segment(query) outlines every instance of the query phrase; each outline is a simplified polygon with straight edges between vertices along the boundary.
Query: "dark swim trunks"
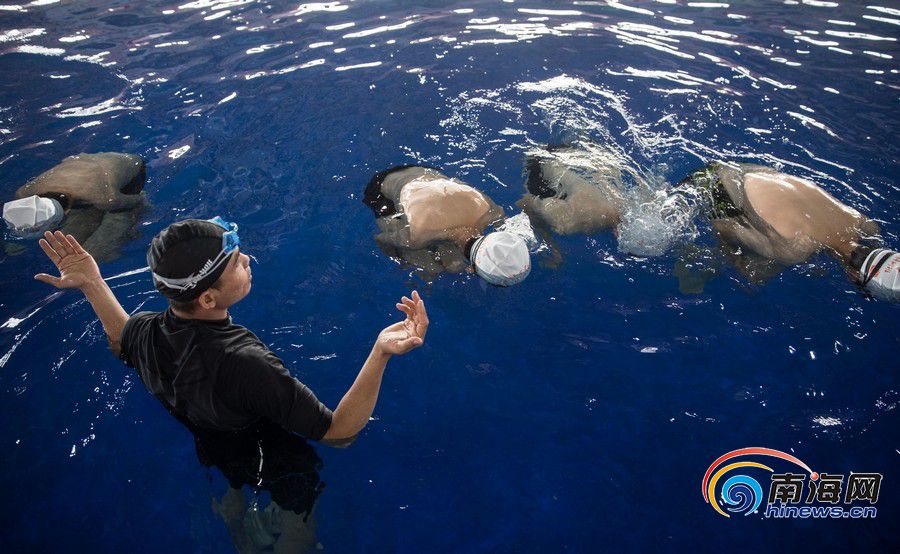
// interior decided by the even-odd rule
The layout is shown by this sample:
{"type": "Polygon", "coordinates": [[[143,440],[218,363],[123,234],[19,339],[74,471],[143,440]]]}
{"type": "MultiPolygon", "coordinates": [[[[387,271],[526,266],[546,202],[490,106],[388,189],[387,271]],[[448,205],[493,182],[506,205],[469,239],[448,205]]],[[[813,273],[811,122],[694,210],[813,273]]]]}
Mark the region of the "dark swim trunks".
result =
{"type": "Polygon", "coordinates": [[[206,467],[216,466],[229,482],[230,487],[239,489],[246,485],[257,491],[269,491],[272,500],[283,510],[289,510],[304,517],[304,522],[312,512],[315,503],[325,486],[319,478],[323,463],[313,447],[299,436],[283,430],[271,423],[263,421],[248,428],[234,432],[212,430],[195,426],[183,418],[178,419],[193,433],[198,460],[206,467]]]}
{"type": "Polygon", "coordinates": [[[418,167],[437,170],[436,168],[415,164],[405,164],[392,167],[386,170],[376,173],[367,185],[362,202],[366,205],[371,208],[376,217],[388,217],[397,214],[398,210],[393,201],[385,196],[382,191],[382,186],[387,176],[394,172],[406,169],[418,167]]]}
{"type": "Polygon", "coordinates": [[[698,201],[701,208],[701,212],[711,220],[737,217],[745,214],[737,207],[725,189],[718,175],[719,162],[714,162],[703,168],[693,172],[674,187],[673,192],[698,201]]]}
{"type": "MultiPolygon", "coordinates": [[[[527,191],[536,197],[543,199],[552,198],[557,196],[560,192],[551,183],[544,178],[542,168],[541,160],[536,157],[529,157],[526,161],[526,170],[527,174],[526,187],[527,191]]],[[[564,199],[566,195],[563,193],[560,199],[564,199]]]]}
{"type": "MultiPolygon", "coordinates": [[[[560,190],[559,183],[553,184],[544,177],[541,158],[537,156],[529,156],[526,161],[525,166],[527,175],[526,182],[526,188],[529,193],[536,197],[543,199],[558,197],[561,200],[565,200],[567,196],[566,192],[560,190]]],[[[552,153],[558,151],[573,148],[570,144],[565,143],[557,145],[551,145],[546,147],[546,151],[552,153]]]]}

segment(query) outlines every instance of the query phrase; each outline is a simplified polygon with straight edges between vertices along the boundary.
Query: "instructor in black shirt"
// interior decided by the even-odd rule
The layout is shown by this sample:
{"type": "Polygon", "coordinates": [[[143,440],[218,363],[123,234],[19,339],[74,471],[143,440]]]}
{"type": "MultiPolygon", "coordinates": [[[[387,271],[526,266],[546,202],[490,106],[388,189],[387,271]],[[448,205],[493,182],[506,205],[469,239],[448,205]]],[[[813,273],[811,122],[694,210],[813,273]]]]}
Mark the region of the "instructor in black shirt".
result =
{"type": "Polygon", "coordinates": [[[170,225],[153,239],[147,256],[156,288],[169,299],[170,308],[162,313],[142,312],[129,317],[103,279],[94,260],[72,235],[46,232],[38,244],[59,270],[59,277],[41,273],[34,278],[59,288],[78,288],[83,292],[101,321],[113,351],[128,365],[135,368],[143,383],[171,413],[201,427],[228,431],[241,429],[263,419],[314,440],[345,441],[356,436],[373,413],[386,364],[392,355],[403,354],[422,345],[428,325],[426,307],[416,291],[396,305],[407,318],[382,330],[355,381],[333,412],[319,401],[311,390],[290,375],[279,358],[246,328],[233,324],[227,310],[250,293],[252,279],[248,256],[240,251],[237,225],[217,217],[211,220],[187,220],[170,225]]]}

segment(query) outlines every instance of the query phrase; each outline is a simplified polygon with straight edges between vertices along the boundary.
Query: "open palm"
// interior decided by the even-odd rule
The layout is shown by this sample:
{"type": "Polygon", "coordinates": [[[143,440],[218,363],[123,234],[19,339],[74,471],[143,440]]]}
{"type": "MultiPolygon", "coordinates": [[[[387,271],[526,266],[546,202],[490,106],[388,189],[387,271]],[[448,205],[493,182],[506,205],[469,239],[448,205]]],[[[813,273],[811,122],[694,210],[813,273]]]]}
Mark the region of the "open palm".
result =
{"type": "Polygon", "coordinates": [[[413,291],[412,298],[402,297],[401,302],[396,304],[397,309],[406,314],[406,319],[391,325],[382,330],[377,339],[377,344],[386,354],[404,354],[424,343],[424,339],[429,323],[424,303],[417,292],[413,291]]]}
{"type": "Polygon", "coordinates": [[[64,235],[60,230],[53,233],[47,231],[39,242],[41,248],[47,256],[56,266],[60,274],[58,277],[43,273],[35,275],[35,279],[52,285],[58,288],[80,288],[88,283],[97,279],[102,279],[99,269],[93,257],[88,253],[84,249],[72,235],[64,235]]]}

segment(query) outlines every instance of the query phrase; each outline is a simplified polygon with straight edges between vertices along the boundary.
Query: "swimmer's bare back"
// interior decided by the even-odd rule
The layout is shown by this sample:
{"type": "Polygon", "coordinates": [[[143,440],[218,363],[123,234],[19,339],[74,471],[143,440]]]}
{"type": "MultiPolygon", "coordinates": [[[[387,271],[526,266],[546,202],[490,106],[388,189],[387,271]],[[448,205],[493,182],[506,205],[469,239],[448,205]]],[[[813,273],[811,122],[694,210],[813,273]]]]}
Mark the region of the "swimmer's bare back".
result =
{"type": "Polygon", "coordinates": [[[470,238],[478,235],[490,224],[503,218],[503,209],[475,188],[447,177],[436,171],[423,168],[408,168],[385,177],[382,192],[402,210],[408,230],[407,243],[398,246],[415,249],[424,248],[433,243],[449,241],[462,246],[470,238]]]}
{"type": "Polygon", "coordinates": [[[65,158],[61,163],[40,175],[21,187],[16,192],[16,199],[36,195],[43,196],[61,193],[77,204],[87,204],[104,211],[128,209],[136,207],[143,203],[143,199],[138,193],[140,189],[127,194],[139,180],[142,186],[143,161],[138,155],[106,152],[94,154],[81,154],[65,158]]]}
{"type": "MultiPolygon", "coordinates": [[[[783,263],[797,263],[805,260],[824,248],[836,253],[840,258],[848,260],[859,237],[865,234],[878,234],[877,225],[856,210],[840,202],[820,187],[810,181],[763,167],[746,164],[738,174],[742,174],[745,199],[748,204],[752,229],[735,227],[736,223],[724,221],[714,223],[719,232],[733,230],[733,237],[755,252],[783,263]]],[[[738,175],[725,175],[723,181],[727,184],[727,179],[738,175]]]]}

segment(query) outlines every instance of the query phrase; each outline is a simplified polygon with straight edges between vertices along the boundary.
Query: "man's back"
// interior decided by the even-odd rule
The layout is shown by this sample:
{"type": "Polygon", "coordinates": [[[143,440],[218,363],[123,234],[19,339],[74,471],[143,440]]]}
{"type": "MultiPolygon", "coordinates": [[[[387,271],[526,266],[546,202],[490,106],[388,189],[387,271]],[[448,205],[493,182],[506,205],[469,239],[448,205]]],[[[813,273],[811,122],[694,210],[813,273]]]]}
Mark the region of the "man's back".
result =
{"type": "Polygon", "coordinates": [[[223,430],[238,430],[265,418],[289,430],[319,441],[330,427],[332,412],[321,404],[309,388],[290,376],[280,359],[246,328],[232,323],[230,317],[220,321],[209,321],[179,318],[169,310],[165,312],[142,312],[131,317],[123,330],[121,344],[123,362],[136,369],[143,383],[163,404],[167,409],[201,427],[223,430]]]}

